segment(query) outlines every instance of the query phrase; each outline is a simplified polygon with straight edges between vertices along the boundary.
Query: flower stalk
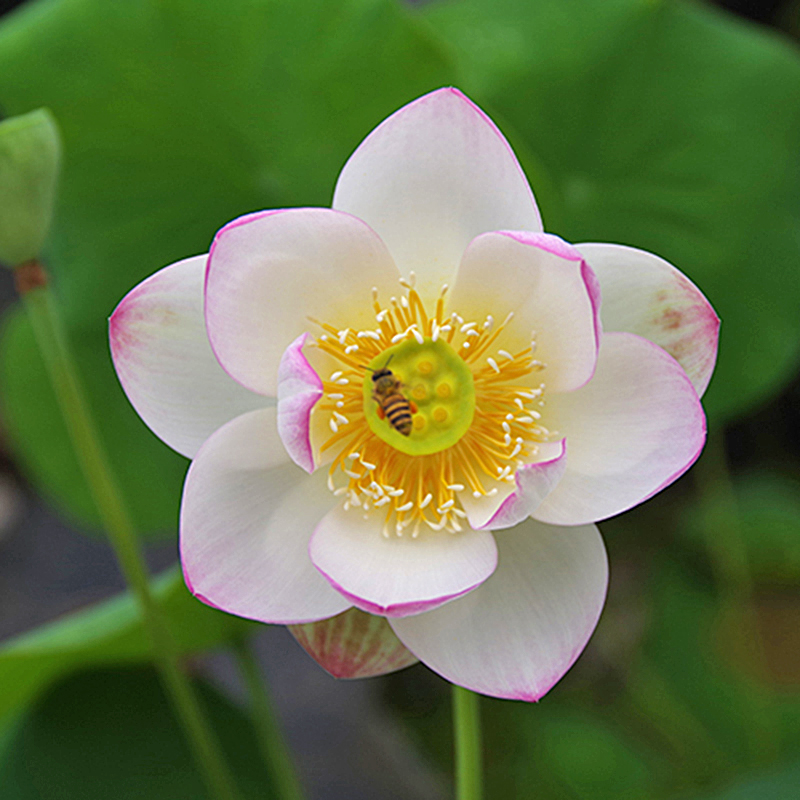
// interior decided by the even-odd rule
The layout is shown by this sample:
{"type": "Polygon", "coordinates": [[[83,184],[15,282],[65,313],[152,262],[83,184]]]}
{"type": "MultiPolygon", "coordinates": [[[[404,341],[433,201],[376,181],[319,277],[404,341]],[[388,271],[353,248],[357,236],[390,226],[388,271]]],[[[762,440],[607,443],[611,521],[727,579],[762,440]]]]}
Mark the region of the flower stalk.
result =
{"type": "Polygon", "coordinates": [[[274,708],[264,683],[259,665],[249,640],[241,638],[234,643],[234,653],[241,675],[249,696],[253,718],[263,758],[274,780],[277,796],[281,800],[304,800],[305,796],[299,781],[287,746],[278,722],[274,708]]]}
{"type": "Polygon", "coordinates": [[[480,700],[479,695],[454,684],[452,690],[455,766],[456,800],[482,800],[483,789],[482,741],[479,704],[480,700]]]}
{"type": "Polygon", "coordinates": [[[238,794],[216,738],[202,710],[190,681],[180,668],[177,649],[167,623],[160,611],[152,594],[137,535],[94,423],[43,267],[39,261],[27,262],[17,276],[17,287],[31,323],[80,465],[126,581],[139,604],[144,625],[151,639],[155,663],[204,779],[210,796],[222,800],[238,800],[238,794]]]}

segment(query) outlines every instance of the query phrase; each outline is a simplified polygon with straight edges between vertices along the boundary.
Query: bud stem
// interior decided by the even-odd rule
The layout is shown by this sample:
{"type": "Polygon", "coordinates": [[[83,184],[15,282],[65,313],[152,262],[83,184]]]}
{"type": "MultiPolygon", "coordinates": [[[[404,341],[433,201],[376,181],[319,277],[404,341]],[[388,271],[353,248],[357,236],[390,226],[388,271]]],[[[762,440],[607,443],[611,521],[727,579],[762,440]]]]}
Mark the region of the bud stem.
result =
{"type": "Polygon", "coordinates": [[[39,261],[28,261],[17,274],[17,284],[81,467],[124,576],[139,605],[144,626],[150,636],[155,664],[206,783],[209,796],[221,800],[237,800],[238,796],[218,741],[207,720],[190,681],[180,668],[177,649],[170,629],[152,594],[137,535],[99,436],[87,402],[43,267],[39,261]]]}

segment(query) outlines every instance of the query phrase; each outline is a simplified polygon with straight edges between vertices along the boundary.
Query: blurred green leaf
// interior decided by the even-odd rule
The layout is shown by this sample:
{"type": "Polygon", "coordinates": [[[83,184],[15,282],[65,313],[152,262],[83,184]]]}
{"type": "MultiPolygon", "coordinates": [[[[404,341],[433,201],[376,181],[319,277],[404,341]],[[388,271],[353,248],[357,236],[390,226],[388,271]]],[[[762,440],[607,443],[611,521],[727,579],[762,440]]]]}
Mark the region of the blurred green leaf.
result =
{"type": "Polygon", "coordinates": [[[611,715],[595,714],[590,710],[553,702],[547,706],[522,708],[505,716],[514,719],[522,739],[524,749],[515,758],[514,770],[517,794],[496,796],[523,796],[524,788],[534,781],[544,779],[554,797],[578,800],[644,800],[654,796],[655,783],[651,761],[645,748],[626,732],[615,725],[611,715]],[[544,773],[537,775],[544,766],[544,773]]]}
{"type": "Polygon", "coordinates": [[[712,794],[705,794],[691,800],[796,800],[800,783],[800,762],[768,774],[753,778],[747,778],[723,791],[712,794]]]}
{"type": "Polygon", "coordinates": [[[690,709],[696,723],[704,728],[731,758],[745,763],[753,757],[748,740],[749,732],[762,723],[760,706],[750,687],[737,685],[732,667],[720,663],[716,627],[721,611],[712,592],[680,570],[677,564],[670,562],[659,569],[653,579],[653,618],[641,659],[632,665],[632,680],[636,681],[640,670],[656,670],[666,688],[683,707],[690,709]]]}
{"type": "MultiPolygon", "coordinates": [[[[390,0],[236,0],[223,4],[206,0],[136,0],[121,4],[95,0],[38,0],[7,18],[0,28],[0,105],[9,115],[47,104],[61,125],[64,141],[64,171],[48,257],[63,311],[113,463],[126,487],[135,517],[142,528],[174,528],[185,461],[153,440],[117,388],[107,350],[106,320],[116,304],[138,281],[170,262],[206,251],[215,231],[231,218],[260,208],[299,205],[329,205],[336,176],[352,150],[381,119],[417,95],[452,81],[454,75],[438,43],[401,7],[390,0]]],[[[13,319],[2,347],[2,400],[11,437],[20,460],[35,483],[78,517],[95,521],[90,502],[74,469],[67,437],[49,392],[41,392],[44,380],[26,320],[13,319]]]]}
{"type": "Polygon", "coordinates": [[[642,247],[662,255],[687,273],[709,297],[723,320],[719,365],[707,397],[707,408],[718,422],[743,413],[779,389],[796,371],[800,349],[800,281],[798,236],[800,221],[800,60],[792,44],[716,10],[691,2],[655,2],[651,0],[544,0],[534,3],[518,0],[445,2],[427,5],[424,16],[458,54],[462,87],[496,117],[525,161],[528,153],[536,157],[530,176],[543,175],[544,192],[538,192],[546,227],[572,241],[610,241],[642,247]]]}
{"type": "MultiPolygon", "coordinates": [[[[150,658],[149,641],[141,622],[137,606],[129,594],[124,594],[95,606],[71,614],[59,620],[7,641],[0,648],[0,721],[29,702],[57,679],[79,669],[111,664],[147,662],[150,658]]],[[[160,606],[168,618],[180,652],[186,654],[205,650],[231,640],[256,624],[228,615],[204,605],[189,594],[179,569],[175,567],[155,580],[153,589],[160,606]]]]}
{"type": "MultiPolygon", "coordinates": [[[[773,692],[756,659],[757,649],[741,617],[745,610],[721,601],[712,589],[675,563],[663,562],[653,578],[653,618],[643,650],[632,665],[630,681],[638,681],[642,672],[656,672],[667,696],[693,717],[693,724],[705,730],[729,760],[729,769],[764,768],[779,756],[796,756],[800,747],[800,686],[784,685],[780,694],[773,692]]],[[[722,774],[710,772],[707,778],[720,781],[722,774]]]]}
{"type": "MultiPolygon", "coordinates": [[[[800,576],[800,481],[787,476],[765,473],[751,473],[734,479],[735,508],[731,511],[737,515],[739,532],[745,548],[750,571],[758,579],[776,583],[795,584],[800,576]]],[[[726,497],[713,498],[713,505],[706,509],[704,518],[693,504],[683,510],[683,530],[692,541],[703,544],[703,520],[710,514],[712,519],[722,517],[726,511],[726,497]]]]}
{"type": "MultiPolygon", "coordinates": [[[[4,800],[195,800],[206,797],[201,778],[154,671],[147,668],[82,672],[58,684],[19,720],[0,751],[0,779],[4,800]]],[[[213,727],[227,753],[244,798],[268,799],[276,796],[270,775],[262,765],[253,729],[245,714],[208,686],[200,686],[201,694],[213,727]]]]}

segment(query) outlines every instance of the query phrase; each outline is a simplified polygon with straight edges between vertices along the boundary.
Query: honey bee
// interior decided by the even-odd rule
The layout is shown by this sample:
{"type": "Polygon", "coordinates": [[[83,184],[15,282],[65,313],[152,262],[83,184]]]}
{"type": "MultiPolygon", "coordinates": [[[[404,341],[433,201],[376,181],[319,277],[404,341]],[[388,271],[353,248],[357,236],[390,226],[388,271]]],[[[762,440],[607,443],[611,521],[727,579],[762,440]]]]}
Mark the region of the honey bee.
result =
{"type": "Polygon", "coordinates": [[[417,411],[416,405],[410,401],[401,393],[402,383],[388,367],[391,356],[383,367],[373,371],[372,379],[374,384],[372,397],[378,404],[378,415],[380,419],[386,418],[392,427],[404,436],[409,436],[412,428],[412,414],[417,411]]]}

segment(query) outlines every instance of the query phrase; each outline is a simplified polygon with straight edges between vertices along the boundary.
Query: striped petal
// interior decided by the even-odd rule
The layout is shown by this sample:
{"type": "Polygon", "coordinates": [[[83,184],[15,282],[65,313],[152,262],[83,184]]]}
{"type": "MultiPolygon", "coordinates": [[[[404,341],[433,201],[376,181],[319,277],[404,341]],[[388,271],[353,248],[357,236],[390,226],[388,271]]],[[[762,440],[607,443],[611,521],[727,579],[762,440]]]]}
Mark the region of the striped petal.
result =
{"type": "Polygon", "coordinates": [[[290,625],[289,629],[304,649],[333,677],[350,679],[377,676],[400,670],[419,661],[399,640],[384,617],[372,615],[355,608],[331,618],[301,625],[290,625]]]}

